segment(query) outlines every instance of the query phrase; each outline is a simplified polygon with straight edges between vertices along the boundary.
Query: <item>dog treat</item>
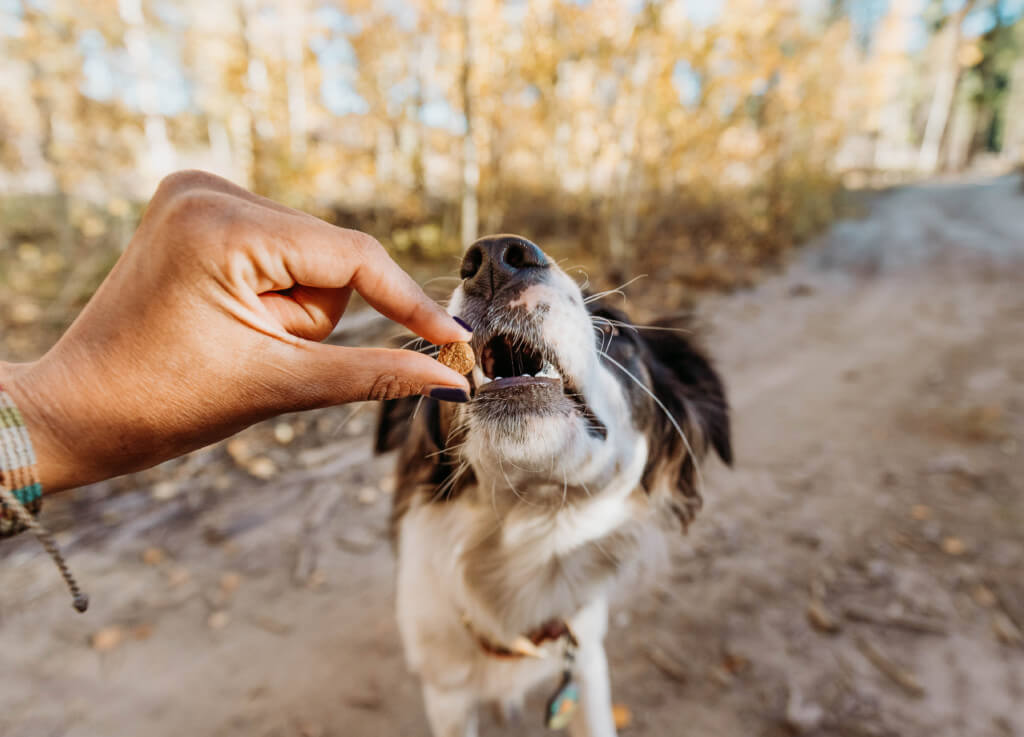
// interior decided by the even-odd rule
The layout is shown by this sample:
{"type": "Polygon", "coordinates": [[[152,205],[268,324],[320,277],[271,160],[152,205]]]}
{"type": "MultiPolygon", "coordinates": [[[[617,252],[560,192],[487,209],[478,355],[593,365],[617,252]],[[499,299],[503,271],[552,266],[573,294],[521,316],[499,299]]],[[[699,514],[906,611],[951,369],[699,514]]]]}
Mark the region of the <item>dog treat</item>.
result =
{"type": "Polygon", "coordinates": [[[464,375],[468,374],[473,368],[475,364],[475,356],[471,347],[468,343],[460,342],[454,342],[442,346],[438,355],[437,360],[458,373],[464,375]]]}

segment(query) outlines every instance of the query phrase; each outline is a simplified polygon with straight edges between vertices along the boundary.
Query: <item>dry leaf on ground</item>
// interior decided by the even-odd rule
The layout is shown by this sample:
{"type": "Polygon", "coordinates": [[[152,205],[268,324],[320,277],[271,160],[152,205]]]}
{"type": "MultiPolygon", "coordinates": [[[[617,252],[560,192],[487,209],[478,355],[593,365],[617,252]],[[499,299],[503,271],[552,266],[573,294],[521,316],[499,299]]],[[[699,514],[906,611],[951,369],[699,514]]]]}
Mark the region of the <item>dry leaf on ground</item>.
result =
{"type": "Polygon", "coordinates": [[[230,596],[238,589],[241,584],[241,577],[238,573],[232,572],[226,572],[221,576],[220,583],[220,587],[225,595],[230,596]]]}
{"type": "Polygon", "coordinates": [[[615,704],[612,709],[613,717],[616,728],[620,730],[628,728],[632,723],[633,719],[631,710],[625,704],[615,704]]]}
{"type": "Polygon", "coordinates": [[[967,548],[965,544],[960,538],[954,536],[950,536],[943,539],[942,544],[942,550],[947,554],[953,556],[958,556],[962,555],[966,552],[967,548]]]}
{"type": "Polygon", "coordinates": [[[155,566],[159,565],[166,559],[166,555],[162,549],[154,547],[149,547],[144,550],[142,554],[142,560],[146,565],[155,566]]]}
{"type": "Polygon", "coordinates": [[[94,633],[90,639],[90,644],[93,650],[97,652],[108,652],[116,648],[124,640],[124,632],[120,627],[115,625],[102,628],[94,633]]]}
{"type": "Polygon", "coordinates": [[[806,611],[808,620],[814,628],[822,632],[829,633],[837,633],[840,629],[840,625],[838,620],[826,607],[823,602],[817,599],[812,599],[809,604],[806,611]]]}
{"type": "Polygon", "coordinates": [[[268,480],[277,475],[278,471],[276,465],[271,459],[264,456],[253,458],[253,459],[245,464],[245,470],[251,475],[262,480],[268,480]]]}

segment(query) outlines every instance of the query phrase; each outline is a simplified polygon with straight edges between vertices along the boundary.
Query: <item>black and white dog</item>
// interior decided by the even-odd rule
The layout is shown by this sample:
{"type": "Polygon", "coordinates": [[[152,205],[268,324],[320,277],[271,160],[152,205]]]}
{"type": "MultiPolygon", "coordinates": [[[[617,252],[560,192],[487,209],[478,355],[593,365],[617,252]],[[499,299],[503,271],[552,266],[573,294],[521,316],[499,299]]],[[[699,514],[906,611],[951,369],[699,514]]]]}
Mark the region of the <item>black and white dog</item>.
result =
{"type": "Polygon", "coordinates": [[[710,447],[731,463],[729,416],[723,383],[707,358],[681,332],[662,326],[634,326],[623,313],[584,296],[577,284],[534,244],[518,236],[484,237],[468,250],[448,310],[472,325],[477,364],[471,375],[473,399],[463,405],[408,398],[383,404],[376,446],[381,453],[401,445],[393,520],[398,559],[397,613],[408,664],[421,678],[427,714],[434,737],[470,737],[476,734],[476,709],[483,702],[495,703],[507,713],[519,711],[526,692],[546,682],[553,692],[546,717],[550,726],[567,726],[574,737],[611,737],[615,734],[604,640],[607,624],[607,592],[619,572],[640,554],[646,540],[674,519],[687,526],[701,505],[699,463],[710,447]]]}

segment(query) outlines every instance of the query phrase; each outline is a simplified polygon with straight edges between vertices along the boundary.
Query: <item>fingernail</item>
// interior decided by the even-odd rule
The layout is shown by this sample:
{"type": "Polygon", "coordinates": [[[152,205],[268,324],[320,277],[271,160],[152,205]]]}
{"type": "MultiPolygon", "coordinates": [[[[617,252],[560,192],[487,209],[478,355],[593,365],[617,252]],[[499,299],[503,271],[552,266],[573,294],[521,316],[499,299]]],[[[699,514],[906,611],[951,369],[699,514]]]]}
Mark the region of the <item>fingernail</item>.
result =
{"type": "Polygon", "coordinates": [[[432,387],[425,393],[431,398],[444,401],[463,403],[468,402],[470,398],[467,392],[462,389],[450,387],[432,387]]]}
{"type": "Polygon", "coordinates": [[[473,332],[473,328],[464,320],[457,316],[453,316],[454,321],[466,330],[471,333],[473,332]]]}

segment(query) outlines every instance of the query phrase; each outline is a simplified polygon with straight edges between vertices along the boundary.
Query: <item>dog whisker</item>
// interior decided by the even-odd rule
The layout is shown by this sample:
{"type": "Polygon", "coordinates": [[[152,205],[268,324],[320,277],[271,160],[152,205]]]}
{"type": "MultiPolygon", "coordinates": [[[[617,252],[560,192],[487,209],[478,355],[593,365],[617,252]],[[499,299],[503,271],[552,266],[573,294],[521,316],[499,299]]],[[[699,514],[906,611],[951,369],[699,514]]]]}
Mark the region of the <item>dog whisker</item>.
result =
{"type": "Polygon", "coordinates": [[[501,524],[501,518],[498,511],[497,507],[496,496],[496,483],[491,483],[491,500],[492,508],[494,512],[496,522],[499,527],[501,524]]]}
{"type": "Polygon", "coordinates": [[[436,502],[445,497],[462,475],[470,468],[470,464],[463,460],[456,469],[439,487],[431,499],[431,503],[436,502]]]}
{"type": "Polygon", "coordinates": [[[515,463],[508,459],[506,459],[508,463],[518,470],[528,474],[540,469],[530,469],[524,468],[515,463]]]}
{"type": "Polygon", "coordinates": [[[529,506],[536,506],[535,504],[530,502],[521,494],[518,491],[512,483],[503,467],[501,458],[499,456],[499,468],[514,496],[515,496],[521,501],[529,506]]]}
{"type": "Polygon", "coordinates": [[[621,291],[626,287],[643,278],[647,277],[646,273],[635,277],[615,288],[587,296],[584,300],[585,305],[596,301],[613,294],[617,294],[621,296],[625,299],[626,295],[621,291]]]}
{"type": "Polygon", "coordinates": [[[617,568],[620,562],[616,557],[612,555],[601,545],[599,541],[593,541],[594,548],[600,552],[610,564],[617,568]]]}
{"type": "Polygon", "coordinates": [[[425,339],[418,337],[414,337],[401,345],[398,349],[408,349],[415,345],[422,345],[426,343],[425,339]]]}
{"type": "Polygon", "coordinates": [[[356,405],[334,430],[331,437],[337,437],[340,432],[345,428],[354,417],[365,409],[370,403],[361,403],[356,405]]]}
{"type": "Polygon", "coordinates": [[[447,453],[451,453],[459,450],[467,445],[468,441],[462,443],[450,446],[446,444],[446,447],[437,451],[425,455],[424,458],[435,458],[447,453]]]}
{"type": "MultiPolygon", "coordinates": [[[[664,326],[654,326],[648,325],[632,324],[608,318],[604,316],[596,315],[591,315],[591,322],[597,322],[624,329],[629,329],[636,332],[643,331],[657,331],[672,332],[692,335],[695,331],[683,328],[675,328],[664,326]]],[[[603,333],[604,331],[595,326],[595,328],[603,333]]]]}
{"type": "Polygon", "coordinates": [[[453,281],[457,282],[461,281],[461,277],[453,276],[438,276],[424,281],[422,286],[426,286],[442,281],[453,281]]]}

